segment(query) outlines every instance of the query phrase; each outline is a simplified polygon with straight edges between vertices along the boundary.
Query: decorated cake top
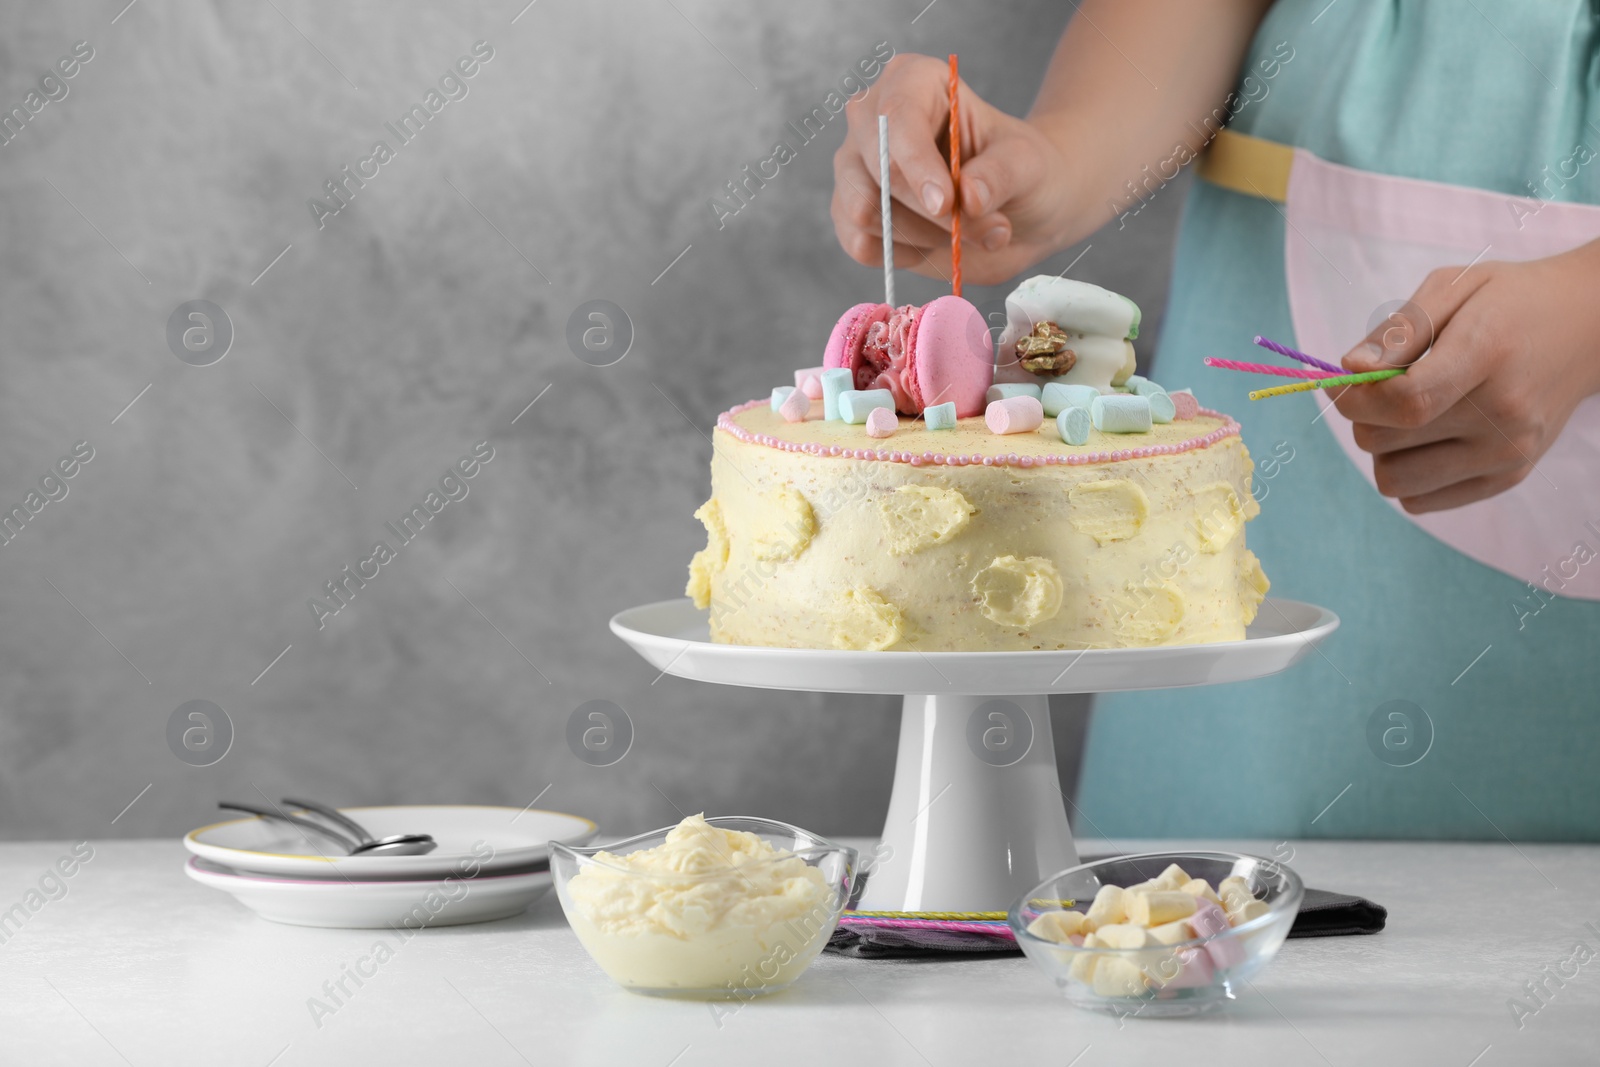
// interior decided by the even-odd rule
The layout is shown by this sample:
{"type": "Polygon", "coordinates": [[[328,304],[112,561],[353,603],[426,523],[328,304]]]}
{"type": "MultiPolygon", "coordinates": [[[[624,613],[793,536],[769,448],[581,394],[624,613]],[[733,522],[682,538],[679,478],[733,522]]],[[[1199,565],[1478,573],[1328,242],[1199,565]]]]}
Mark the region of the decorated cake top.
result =
{"type": "Polygon", "coordinates": [[[1097,286],[1053,276],[1037,276],[1024,282],[1007,299],[1007,326],[996,344],[978,309],[957,295],[942,297],[922,306],[863,303],[850,308],[831,331],[822,366],[797,370],[794,385],[774,388],[765,414],[757,400],[723,414],[718,427],[749,443],[815,454],[911,463],[1037,466],[1110,462],[1201,449],[1240,429],[1227,415],[1201,409],[1190,390],[1172,391],[1136,374],[1132,338],[1137,336],[1141,312],[1130,299],[1097,286]]]}

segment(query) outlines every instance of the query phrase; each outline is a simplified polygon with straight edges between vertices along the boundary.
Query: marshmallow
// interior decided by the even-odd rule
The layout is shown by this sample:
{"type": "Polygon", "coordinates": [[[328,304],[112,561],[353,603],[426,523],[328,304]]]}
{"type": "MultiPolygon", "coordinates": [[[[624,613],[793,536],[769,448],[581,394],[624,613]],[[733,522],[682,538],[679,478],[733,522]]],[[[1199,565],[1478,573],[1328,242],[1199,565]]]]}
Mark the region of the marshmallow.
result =
{"type": "Polygon", "coordinates": [[[872,438],[888,438],[896,432],[899,424],[898,419],[892,407],[876,406],[868,412],[865,422],[866,433],[872,438]]]}
{"type": "Polygon", "coordinates": [[[1227,935],[1231,928],[1226,915],[1218,906],[1208,901],[1201,901],[1187,922],[1197,937],[1209,938],[1203,946],[1217,968],[1227,968],[1235,966],[1243,960],[1245,955],[1243,946],[1234,938],[1227,935]]]}
{"type": "Polygon", "coordinates": [[[1169,392],[1169,395],[1174,402],[1175,410],[1175,419],[1186,420],[1195,418],[1199,410],[1199,404],[1193,393],[1188,389],[1169,392]]]}
{"type": "Polygon", "coordinates": [[[1197,898],[1204,899],[1221,906],[1221,902],[1208,882],[1203,879],[1192,879],[1179,888],[1183,891],[1197,898]]]}
{"type": "Polygon", "coordinates": [[[823,400],[823,391],[820,375],[806,378],[799,389],[811,400],[823,400]]]}
{"type": "Polygon", "coordinates": [[[1190,877],[1176,864],[1170,864],[1163,872],[1155,877],[1123,888],[1125,893],[1147,893],[1157,891],[1177,891],[1190,877]]]}
{"type": "Polygon", "coordinates": [[[1177,406],[1173,398],[1163,391],[1146,396],[1150,404],[1152,422],[1156,424],[1164,424],[1172,422],[1176,416],[1177,406]]]}
{"type": "MultiPolygon", "coordinates": [[[[804,390],[808,381],[816,380],[820,389],[820,376],[826,368],[820,366],[811,368],[797,369],[794,373],[795,387],[804,390]]],[[[814,399],[820,397],[820,392],[817,397],[811,397],[814,399]]]]}
{"type": "Polygon", "coordinates": [[[1158,954],[1146,954],[1143,960],[1143,969],[1148,985],[1160,990],[1180,975],[1182,965],[1175,952],[1167,952],[1158,954]]]}
{"type": "Polygon", "coordinates": [[[1191,880],[1189,875],[1178,864],[1173,863],[1163,870],[1156,880],[1162,883],[1164,888],[1171,890],[1178,890],[1186,883],[1191,880]]]}
{"type": "Polygon", "coordinates": [[[838,398],[841,393],[853,389],[853,376],[851,370],[844,368],[832,368],[822,371],[819,377],[821,384],[825,418],[830,421],[837,421],[840,417],[838,409],[838,398]]]}
{"type": "Polygon", "coordinates": [[[1093,972],[1093,991],[1099,997],[1138,997],[1146,994],[1146,981],[1142,969],[1133,961],[1122,957],[1108,956],[1099,961],[1093,972]]]}
{"type": "Polygon", "coordinates": [[[1032,383],[1005,383],[992,385],[986,390],[986,403],[992,403],[1001,400],[1022,396],[1030,396],[1035,399],[1040,399],[1042,390],[1040,385],[1032,383]]]}
{"type": "Polygon", "coordinates": [[[1179,919],[1171,922],[1151,927],[1147,932],[1150,940],[1156,944],[1169,945],[1179,944],[1193,939],[1194,935],[1186,919],[1179,919]]]}
{"type": "Polygon", "coordinates": [[[895,407],[893,395],[889,389],[858,390],[843,390],[836,396],[835,407],[838,419],[853,425],[860,425],[866,422],[869,413],[873,410],[888,407],[892,413],[895,407]]]}
{"type": "Polygon", "coordinates": [[[776,412],[780,410],[783,403],[790,395],[796,391],[796,387],[782,386],[772,388],[770,403],[772,411],[776,412]]]}
{"type": "Polygon", "coordinates": [[[1127,898],[1126,909],[1129,921],[1147,927],[1166,924],[1192,915],[1196,909],[1196,898],[1186,893],[1175,890],[1155,890],[1132,895],[1127,898]]]}
{"type": "Polygon", "coordinates": [[[1217,894],[1224,909],[1230,911],[1237,909],[1250,900],[1254,899],[1254,894],[1250,891],[1247,880],[1240,876],[1231,876],[1222,880],[1217,887],[1217,894]]]}
{"type": "Polygon", "coordinates": [[[1095,398],[1101,395],[1099,389],[1091,385],[1051,382],[1043,386],[1040,397],[1046,416],[1057,417],[1063,409],[1077,407],[1087,410],[1095,398]]]}
{"type": "Polygon", "coordinates": [[[1041,402],[1030,394],[991,401],[985,411],[986,424],[991,433],[1002,435],[1030,432],[1037,429],[1042,424],[1044,415],[1041,402]]]}
{"type": "Polygon", "coordinates": [[[1147,947],[1149,941],[1148,934],[1144,927],[1127,923],[1101,925],[1094,932],[1101,944],[1108,948],[1123,949],[1139,949],[1147,947]]]}
{"type": "Polygon", "coordinates": [[[1099,396],[1093,401],[1090,411],[1094,428],[1103,432],[1116,433],[1145,433],[1151,429],[1152,423],[1150,403],[1146,398],[1130,394],[1112,394],[1099,396]]]}
{"type": "MultiPolygon", "coordinates": [[[[1090,983],[1097,964],[1102,957],[1098,954],[1090,952],[1074,954],[1070,969],[1071,976],[1081,982],[1090,983]]],[[[1100,943],[1096,934],[1092,932],[1084,936],[1081,947],[1087,949],[1100,947],[1100,943]]]]}
{"type": "Polygon", "coordinates": [[[1128,391],[1133,394],[1148,397],[1160,393],[1167,393],[1165,389],[1157,383],[1147,378],[1137,375],[1131,375],[1124,384],[1128,391]]]}
{"type": "Polygon", "coordinates": [[[1061,410],[1056,417],[1056,423],[1059,435],[1066,444],[1078,446],[1087,444],[1090,431],[1092,427],[1092,421],[1089,411],[1081,407],[1073,406],[1061,410]]]}
{"type": "Polygon", "coordinates": [[[928,430],[946,430],[953,429],[957,423],[956,407],[953,401],[940,404],[925,408],[923,415],[928,430]]]}
{"type": "Polygon", "coordinates": [[[1155,982],[1164,989],[1177,989],[1208,986],[1214,981],[1215,967],[1208,953],[1201,947],[1180,949],[1170,960],[1163,960],[1158,966],[1165,981],[1155,982]],[[1175,963],[1178,971],[1175,976],[1167,978],[1166,974],[1170,972],[1175,963]]]}
{"type": "Polygon", "coordinates": [[[1266,914],[1271,910],[1269,904],[1259,899],[1252,899],[1240,906],[1227,912],[1227,916],[1232,926],[1239,926],[1266,914]]]}
{"type": "Polygon", "coordinates": [[[1101,886],[1085,916],[1095,930],[1104,925],[1118,924],[1125,921],[1126,915],[1124,908],[1124,890],[1120,887],[1108,884],[1101,886]]]}
{"type": "Polygon", "coordinates": [[[1227,922],[1227,916],[1220,907],[1208,901],[1197,901],[1196,910],[1185,920],[1196,937],[1212,937],[1231,928],[1227,922]]]}
{"type": "Polygon", "coordinates": [[[804,421],[810,412],[811,406],[811,399],[801,389],[792,389],[778,409],[781,416],[787,421],[793,423],[804,421]]]}
{"type": "Polygon", "coordinates": [[[1067,910],[1065,911],[1048,911],[1041,914],[1027,927],[1027,932],[1043,939],[1059,943],[1068,942],[1071,937],[1084,935],[1090,932],[1085,916],[1080,912],[1067,910]]]}

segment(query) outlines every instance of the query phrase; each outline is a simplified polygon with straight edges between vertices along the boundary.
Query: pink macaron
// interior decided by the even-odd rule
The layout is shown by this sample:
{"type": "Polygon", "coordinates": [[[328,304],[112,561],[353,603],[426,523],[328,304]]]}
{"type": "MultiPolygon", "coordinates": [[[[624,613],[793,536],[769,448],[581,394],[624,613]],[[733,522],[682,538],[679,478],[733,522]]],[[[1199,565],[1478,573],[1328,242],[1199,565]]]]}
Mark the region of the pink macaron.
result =
{"type": "MultiPolygon", "coordinates": [[[[922,306],[902,310],[908,312],[904,358],[888,372],[895,377],[897,402],[902,414],[918,415],[928,406],[953,401],[958,417],[972,417],[984,413],[986,391],[993,379],[993,341],[980,311],[966,299],[947,295],[922,306]]],[[[872,365],[864,364],[863,349],[873,324],[888,323],[894,311],[886,304],[859,304],[848,310],[835,326],[825,351],[824,366],[851,369],[859,389],[872,384],[862,379],[873,375],[872,365]]]]}
{"type": "Polygon", "coordinates": [[[954,401],[958,417],[970,417],[984,413],[986,392],[993,380],[993,340],[982,314],[971,302],[957,296],[943,296],[925,305],[913,328],[912,392],[923,407],[954,401]]]}
{"type": "MultiPolygon", "coordinates": [[[[827,369],[842,368],[849,369],[855,375],[862,362],[862,350],[871,326],[889,319],[892,310],[888,304],[861,303],[852,307],[841,317],[832,332],[825,348],[823,368],[827,369]]],[[[864,387],[858,380],[855,388],[864,387]]]]}

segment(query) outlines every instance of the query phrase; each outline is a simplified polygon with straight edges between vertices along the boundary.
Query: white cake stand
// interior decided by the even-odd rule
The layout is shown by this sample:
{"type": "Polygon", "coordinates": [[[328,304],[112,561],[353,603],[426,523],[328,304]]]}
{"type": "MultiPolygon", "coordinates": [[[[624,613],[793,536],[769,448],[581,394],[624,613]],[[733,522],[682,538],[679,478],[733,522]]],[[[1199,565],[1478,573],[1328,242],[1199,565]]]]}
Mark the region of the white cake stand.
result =
{"type": "Polygon", "coordinates": [[[1267,599],[1243,641],[1184,646],[1076,651],[970,652],[870,652],[754,647],[711,643],[706,612],[679,598],[622,611],[611,620],[612,630],[659,670],[685,679],[748,687],[839,693],[904,695],[897,765],[881,850],[858,907],[871,910],[976,911],[1003,910],[1046,877],[1079,863],[1060,790],[1047,706],[1047,694],[1096,693],[1219,684],[1258,678],[1284,671],[1308,655],[1340,624],[1337,616],[1324,608],[1292,600],[1267,599]]]}

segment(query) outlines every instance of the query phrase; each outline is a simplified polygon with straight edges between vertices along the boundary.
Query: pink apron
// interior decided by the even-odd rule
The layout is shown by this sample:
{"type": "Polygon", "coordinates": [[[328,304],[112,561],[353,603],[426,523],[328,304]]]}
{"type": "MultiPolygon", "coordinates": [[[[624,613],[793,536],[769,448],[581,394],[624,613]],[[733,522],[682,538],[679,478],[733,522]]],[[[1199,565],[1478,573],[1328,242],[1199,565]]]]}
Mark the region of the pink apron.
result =
{"type": "MultiPolygon", "coordinates": [[[[1432,182],[1378,175],[1330,163],[1297,148],[1287,186],[1285,259],[1288,300],[1299,347],[1333,363],[1368,335],[1376,309],[1408,299],[1432,269],[1490,259],[1520,261],[1548,257],[1600,238],[1600,206],[1542,201],[1432,182]]],[[[1581,401],[1558,440],[1521,483],[1496,497],[1453,510],[1413,516],[1389,499],[1396,511],[1434,537],[1479,562],[1559,595],[1600,600],[1600,565],[1582,566],[1592,550],[1600,553],[1600,395],[1581,401]]],[[[1319,390],[1323,422],[1370,484],[1373,480],[1373,457],[1356,446],[1351,425],[1319,390]]]]}

